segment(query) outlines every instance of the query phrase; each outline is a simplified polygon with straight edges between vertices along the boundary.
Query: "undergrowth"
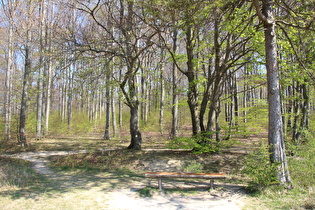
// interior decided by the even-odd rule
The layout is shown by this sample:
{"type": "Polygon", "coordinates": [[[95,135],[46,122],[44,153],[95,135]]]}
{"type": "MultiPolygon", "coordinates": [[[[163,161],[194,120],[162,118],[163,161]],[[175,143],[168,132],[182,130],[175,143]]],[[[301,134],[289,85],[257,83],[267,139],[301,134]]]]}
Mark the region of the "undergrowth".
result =
{"type": "Polygon", "coordinates": [[[0,188],[25,188],[31,186],[32,186],[37,183],[39,179],[38,175],[35,171],[31,169],[31,164],[28,162],[23,160],[17,159],[12,159],[8,158],[0,157],[0,188]]]}
{"type": "Polygon", "coordinates": [[[255,195],[258,203],[262,203],[271,209],[315,209],[315,155],[315,140],[312,138],[305,142],[304,144],[296,146],[293,153],[294,155],[290,156],[288,155],[292,154],[292,149],[287,156],[290,174],[292,182],[293,189],[289,190],[284,188],[279,185],[273,185],[274,179],[270,174],[273,168],[268,162],[268,158],[261,148],[254,154],[247,156],[245,164],[245,172],[252,178],[249,186],[251,190],[255,190],[254,196],[255,195]]]}

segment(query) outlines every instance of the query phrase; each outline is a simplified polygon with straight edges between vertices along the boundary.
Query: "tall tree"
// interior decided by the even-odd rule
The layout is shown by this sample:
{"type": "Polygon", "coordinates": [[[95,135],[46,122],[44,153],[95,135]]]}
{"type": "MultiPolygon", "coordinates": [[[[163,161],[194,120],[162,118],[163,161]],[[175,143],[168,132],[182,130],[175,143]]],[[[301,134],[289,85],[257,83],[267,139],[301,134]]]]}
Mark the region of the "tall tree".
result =
{"type": "Polygon", "coordinates": [[[44,101],[44,74],[45,64],[46,66],[44,55],[45,49],[46,21],[46,15],[47,9],[46,4],[46,0],[41,0],[39,10],[40,17],[39,36],[40,47],[39,51],[40,55],[39,60],[39,67],[37,87],[38,87],[37,98],[37,102],[36,129],[36,137],[41,138],[43,135],[43,127],[44,101]]]}
{"type": "Polygon", "coordinates": [[[91,51],[110,58],[113,57],[118,57],[125,67],[122,72],[121,77],[117,74],[116,80],[119,84],[121,91],[124,96],[126,105],[130,108],[130,128],[131,142],[127,149],[133,149],[137,150],[141,149],[142,139],[141,133],[139,127],[139,99],[137,75],[140,68],[140,57],[147,49],[153,45],[152,39],[156,33],[148,29],[140,17],[143,15],[141,7],[137,7],[134,1],[127,0],[111,1],[106,3],[99,0],[92,5],[87,2],[81,1],[77,1],[80,6],[80,10],[88,14],[90,19],[90,23],[100,30],[100,34],[94,35],[93,40],[89,37],[84,37],[84,45],[77,43],[87,51],[91,51]],[[98,40],[98,36],[103,38],[102,40],[98,40]],[[108,21],[103,22],[105,17],[108,21]]]}
{"type": "Polygon", "coordinates": [[[6,3],[2,0],[1,4],[2,2],[3,9],[7,17],[8,21],[9,28],[8,29],[7,53],[6,64],[5,85],[5,89],[4,116],[4,121],[5,127],[4,125],[5,140],[10,140],[11,136],[11,118],[12,106],[11,102],[12,96],[12,81],[14,58],[14,47],[13,49],[14,43],[13,37],[14,27],[15,0],[10,0],[6,2],[6,3]]]}
{"type": "Polygon", "coordinates": [[[276,25],[273,7],[275,2],[271,0],[254,0],[253,2],[256,9],[257,14],[264,27],[265,35],[265,42],[266,64],[267,73],[268,91],[269,116],[268,135],[268,139],[270,151],[270,158],[271,162],[279,164],[277,171],[277,176],[280,183],[290,188],[291,188],[291,181],[287,162],[286,157],[284,139],[283,132],[282,115],[281,108],[280,87],[280,83],[278,69],[276,25]]]}
{"type": "MultiPolygon", "coordinates": [[[[175,61],[173,61],[172,66],[172,121],[171,136],[172,138],[177,137],[178,133],[179,125],[179,108],[178,104],[179,100],[178,87],[178,71],[176,66],[175,61]]],[[[174,27],[172,34],[172,51],[175,55],[176,54],[177,46],[177,40],[178,32],[176,28],[174,27]]]]}
{"type": "Polygon", "coordinates": [[[23,47],[24,49],[24,71],[22,89],[22,96],[20,108],[20,113],[19,134],[19,142],[21,146],[28,146],[27,138],[26,133],[26,122],[28,95],[29,82],[29,78],[31,71],[31,51],[32,53],[31,46],[31,36],[32,38],[31,30],[32,24],[31,26],[32,11],[31,7],[32,5],[32,1],[28,1],[26,4],[26,20],[27,18],[26,25],[26,36],[25,42],[23,47]]]}

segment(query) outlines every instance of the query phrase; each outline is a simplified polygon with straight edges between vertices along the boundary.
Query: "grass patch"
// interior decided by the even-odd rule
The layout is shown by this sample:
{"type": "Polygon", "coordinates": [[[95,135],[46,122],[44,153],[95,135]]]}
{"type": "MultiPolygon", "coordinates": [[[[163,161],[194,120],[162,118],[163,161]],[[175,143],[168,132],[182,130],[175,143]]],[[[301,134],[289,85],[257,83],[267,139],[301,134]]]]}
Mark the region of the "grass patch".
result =
{"type": "Polygon", "coordinates": [[[40,179],[40,177],[35,171],[31,169],[31,166],[29,162],[23,160],[17,159],[13,159],[2,157],[0,157],[0,188],[25,188],[33,186],[37,184],[40,179]]]}
{"type": "MultiPolygon", "coordinates": [[[[260,191],[256,191],[254,195],[256,200],[259,205],[263,205],[270,209],[315,209],[315,155],[314,157],[315,149],[315,141],[313,140],[304,145],[297,147],[294,153],[295,155],[288,158],[288,163],[291,177],[294,189],[290,190],[284,189],[280,186],[264,186],[260,191]]],[[[260,169],[261,164],[256,163],[256,168],[260,169]]]]}

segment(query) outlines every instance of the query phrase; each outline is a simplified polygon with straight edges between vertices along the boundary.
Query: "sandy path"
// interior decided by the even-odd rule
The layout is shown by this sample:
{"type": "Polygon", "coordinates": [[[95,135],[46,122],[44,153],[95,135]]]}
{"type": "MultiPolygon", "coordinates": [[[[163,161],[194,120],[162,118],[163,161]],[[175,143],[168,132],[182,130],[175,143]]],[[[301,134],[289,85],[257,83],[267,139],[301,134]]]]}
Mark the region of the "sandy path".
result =
{"type": "MultiPolygon", "coordinates": [[[[132,181],[123,188],[110,190],[105,192],[97,188],[86,189],[86,194],[93,194],[94,203],[96,201],[102,200],[101,206],[105,209],[122,210],[137,210],[141,209],[158,210],[165,209],[170,210],[185,209],[189,210],[198,209],[241,209],[245,202],[245,195],[241,188],[242,187],[229,187],[228,185],[224,186],[224,192],[215,190],[211,191],[203,191],[195,195],[185,195],[185,196],[175,193],[166,194],[162,192],[156,191],[153,193],[152,197],[140,197],[138,192],[135,191],[144,188],[149,184],[145,179],[140,182],[136,181],[132,181]],[[106,198],[104,201],[104,193],[106,193],[106,198]]],[[[52,178],[64,182],[64,186],[69,185],[68,180],[69,182],[73,179],[68,176],[60,177],[60,173],[57,177],[55,172],[50,169],[47,165],[49,156],[62,155],[66,155],[78,153],[87,153],[86,149],[81,151],[75,151],[71,152],[65,151],[54,151],[32,152],[27,152],[11,155],[2,155],[7,157],[24,159],[33,163],[33,168],[39,173],[52,178]]]]}

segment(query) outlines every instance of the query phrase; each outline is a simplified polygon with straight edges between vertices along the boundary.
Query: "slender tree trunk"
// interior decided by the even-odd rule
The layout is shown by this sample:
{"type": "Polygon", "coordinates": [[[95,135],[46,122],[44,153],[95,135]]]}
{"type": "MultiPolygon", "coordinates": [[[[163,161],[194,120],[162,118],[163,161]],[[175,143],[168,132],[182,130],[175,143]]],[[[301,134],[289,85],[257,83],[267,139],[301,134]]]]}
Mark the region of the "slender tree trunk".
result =
{"type": "Polygon", "coordinates": [[[118,113],[119,111],[118,116],[118,120],[120,133],[122,131],[123,117],[122,118],[123,112],[123,104],[122,99],[119,95],[118,106],[118,113]]]}
{"type": "MultiPolygon", "coordinates": [[[[48,63],[47,82],[46,101],[46,105],[45,122],[45,133],[48,134],[49,132],[49,119],[50,115],[51,101],[51,97],[52,79],[53,75],[52,70],[52,63],[51,58],[49,58],[48,63]]],[[[49,47],[50,49],[49,51],[51,52],[51,47],[49,47]]],[[[51,44],[52,43],[48,44],[51,45],[51,44]]]]}
{"type": "Polygon", "coordinates": [[[267,74],[268,90],[269,117],[268,134],[268,139],[270,151],[270,161],[279,164],[277,171],[277,176],[280,183],[291,189],[291,181],[289,173],[288,166],[286,158],[284,141],[283,132],[281,107],[280,92],[280,83],[278,70],[277,53],[276,31],[275,27],[276,25],[273,12],[273,0],[262,0],[262,9],[260,8],[258,0],[254,0],[254,4],[256,8],[257,14],[262,21],[264,25],[265,33],[265,41],[266,63],[267,74]]]}
{"type": "Polygon", "coordinates": [[[164,116],[164,111],[165,95],[164,81],[163,74],[163,70],[161,67],[160,72],[161,70],[160,77],[160,83],[161,87],[160,85],[161,91],[160,89],[161,94],[160,105],[160,114],[159,123],[160,129],[160,133],[163,134],[163,130],[164,116]]]}
{"type": "Polygon", "coordinates": [[[107,67],[110,65],[107,65],[106,68],[106,86],[105,90],[106,104],[106,110],[105,117],[106,115],[105,130],[104,137],[102,137],[106,140],[110,140],[110,107],[111,102],[110,91],[110,69],[107,67]]]}
{"type": "MultiPolygon", "coordinates": [[[[122,131],[123,117],[123,99],[122,95],[118,93],[118,121],[120,133],[122,131]]],[[[123,80],[122,79],[122,67],[123,69],[122,64],[119,68],[119,81],[123,80]]]]}
{"type": "Polygon", "coordinates": [[[4,109],[5,117],[5,140],[7,140],[7,141],[11,139],[11,113],[12,109],[11,105],[12,91],[12,82],[13,62],[13,25],[12,14],[9,14],[9,26],[8,45],[7,66],[6,66],[5,87],[5,100],[4,109]]]}
{"type": "MultiPolygon", "coordinates": [[[[173,61],[172,70],[172,123],[171,134],[171,138],[177,137],[178,133],[178,128],[179,120],[178,118],[179,114],[179,109],[178,105],[179,99],[177,87],[178,77],[178,71],[175,64],[175,61],[173,61]]],[[[175,55],[177,48],[177,35],[178,33],[176,29],[174,29],[172,37],[173,41],[173,52],[175,55]]]]}
{"type": "Polygon", "coordinates": [[[115,138],[117,134],[117,130],[116,115],[116,105],[115,92],[115,88],[113,88],[111,94],[111,107],[112,119],[112,123],[113,135],[115,138]]]}
{"type": "Polygon", "coordinates": [[[39,138],[43,137],[43,113],[44,108],[43,104],[44,92],[44,82],[43,84],[44,76],[44,69],[46,64],[45,63],[44,59],[45,43],[44,38],[45,40],[45,36],[46,16],[46,0],[41,0],[40,9],[40,16],[41,20],[40,25],[40,55],[39,62],[38,83],[37,104],[37,112],[36,121],[37,119],[36,128],[36,137],[39,138]]]}
{"type": "Polygon", "coordinates": [[[233,94],[234,108],[235,124],[236,130],[238,131],[239,114],[239,107],[238,94],[238,90],[236,74],[234,74],[233,79],[233,94]]]}
{"type": "Polygon", "coordinates": [[[221,142],[221,138],[220,135],[221,129],[219,119],[220,111],[221,113],[220,106],[220,102],[216,108],[215,113],[215,117],[216,133],[216,140],[217,142],[221,142]]]}
{"type": "Polygon", "coordinates": [[[211,86],[213,83],[213,76],[211,72],[212,64],[212,58],[209,59],[208,74],[208,79],[207,81],[205,90],[203,96],[200,108],[200,113],[199,111],[200,119],[200,126],[201,132],[206,132],[205,119],[205,115],[209,101],[211,86]]]}
{"type": "MultiPolygon", "coordinates": [[[[48,52],[50,55],[48,56],[47,67],[48,68],[47,73],[47,79],[46,104],[45,123],[45,134],[47,134],[48,136],[49,130],[49,119],[50,115],[51,99],[51,93],[53,76],[52,61],[52,55],[51,57],[52,51],[52,29],[53,23],[51,19],[50,19],[48,24],[47,25],[48,28],[46,40],[47,41],[46,45],[48,46],[48,52]]],[[[50,14],[54,14],[54,6],[52,6],[52,11],[51,9],[50,14]]],[[[50,5],[50,0],[48,0],[48,5],[50,5]]],[[[47,19],[49,19],[48,17],[47,15],[47,19]]]]}
{"type": "Polygon", "coordinates": [[[68,70],[68,82],[67,80],[68,86],[68,93],[66,97],[67,97],[67,120],[68,130],[70,130],[72,121],[72,109],[73,91],[73,73],[75,70],[75,66],[74,55],[71,55],[72,59],[71,57],[70,63],[71,62],[70,66],[68,70]]]}

